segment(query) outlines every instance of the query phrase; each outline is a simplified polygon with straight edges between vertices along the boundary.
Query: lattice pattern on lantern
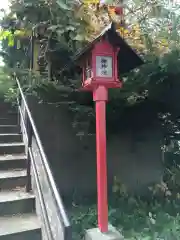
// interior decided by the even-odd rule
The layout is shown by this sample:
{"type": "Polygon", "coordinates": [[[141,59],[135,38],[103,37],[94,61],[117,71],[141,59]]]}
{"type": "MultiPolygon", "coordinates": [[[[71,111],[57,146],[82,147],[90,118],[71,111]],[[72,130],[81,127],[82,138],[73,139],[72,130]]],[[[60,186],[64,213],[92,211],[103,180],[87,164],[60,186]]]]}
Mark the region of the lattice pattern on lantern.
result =
{"type": "Polygon", "coordinates": [[[100,77],[104,77],[108,78],[112,77],[112,57],[108,56],[96,56],[96,76],[100,77]]]}

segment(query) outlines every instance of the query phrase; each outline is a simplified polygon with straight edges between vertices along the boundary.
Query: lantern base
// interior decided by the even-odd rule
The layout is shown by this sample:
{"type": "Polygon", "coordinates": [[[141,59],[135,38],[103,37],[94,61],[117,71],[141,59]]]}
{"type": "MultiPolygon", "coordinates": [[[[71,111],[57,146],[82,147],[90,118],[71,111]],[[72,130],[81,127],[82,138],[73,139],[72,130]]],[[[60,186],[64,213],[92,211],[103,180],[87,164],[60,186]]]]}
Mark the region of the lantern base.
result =
{"type": "Polygon", "coordinates": [[[122,81],[116,80],[115,81],[101,80],[96,81],[92,78],[90,78],[86,80],[83,84],[81,90],[89,91],[93,91],[95,89],[99,86],[101,85],[102,86],[106,87],[107,89],[110,88],[122,88],[122,81]]]}
{"type": "Polygon", "coordinates": [[[108,231],[107,233],[103,233],[97,228],[87,230],[85,236],[85,240],[124,240],[124,238],[121,234],[121,233],[116,230],[112,225],[109,225],[108,227],[108,231]]]}

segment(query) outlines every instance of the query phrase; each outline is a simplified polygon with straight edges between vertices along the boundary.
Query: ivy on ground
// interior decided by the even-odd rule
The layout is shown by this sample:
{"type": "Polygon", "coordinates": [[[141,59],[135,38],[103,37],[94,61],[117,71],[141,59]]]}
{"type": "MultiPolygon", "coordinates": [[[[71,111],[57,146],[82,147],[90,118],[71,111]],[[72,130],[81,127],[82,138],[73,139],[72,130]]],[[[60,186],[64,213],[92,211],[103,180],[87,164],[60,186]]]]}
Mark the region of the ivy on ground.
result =
{"type": "MultiPolygon", "coordinates": [[[[171,201],[167,200],[162,202],[155,201],[151,203],[147,201],[142,201],[140,198],[130,197],[130,195],[127,199],[122,197],[118,197],[118,201],[115,203],[110,202],[109,207],[109,222],[119,230],[123,235],[125,239],[132,240],[178,240],[180,237],[180,203],[176,200],[171,201]]],[[[84,234],[84,230],[92,228],[97,227],[97,215],[96,204],[85,206],[81,205],[72,207],[70,212],[70,216],[73,228],[73,239],[76,240],[83,239],[84,234]]]]}

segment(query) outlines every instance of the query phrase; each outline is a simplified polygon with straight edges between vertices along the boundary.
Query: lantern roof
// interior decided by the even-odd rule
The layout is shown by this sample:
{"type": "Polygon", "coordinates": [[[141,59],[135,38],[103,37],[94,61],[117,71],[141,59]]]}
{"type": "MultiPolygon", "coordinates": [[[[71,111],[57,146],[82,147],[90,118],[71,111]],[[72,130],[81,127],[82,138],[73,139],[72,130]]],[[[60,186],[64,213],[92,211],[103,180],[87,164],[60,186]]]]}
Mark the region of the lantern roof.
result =
{"type": "Polygon", "coordinates": [[[114,23],[110,23],[94,40],[82,49],[76,52],[75,56],[73,57],[73,61],[78,61],[89,52],[90,52],[92,48],[101,38],[105,37],[109,42],[112,45],[120,48],[120,50],[118,54],[118,69],[121,74],[126,73],[138,67],[144,63],[144,62],[140,56],[136,53],[134,49],[132,49],[128,43],[124,40],[116,30],[114,23]]]}

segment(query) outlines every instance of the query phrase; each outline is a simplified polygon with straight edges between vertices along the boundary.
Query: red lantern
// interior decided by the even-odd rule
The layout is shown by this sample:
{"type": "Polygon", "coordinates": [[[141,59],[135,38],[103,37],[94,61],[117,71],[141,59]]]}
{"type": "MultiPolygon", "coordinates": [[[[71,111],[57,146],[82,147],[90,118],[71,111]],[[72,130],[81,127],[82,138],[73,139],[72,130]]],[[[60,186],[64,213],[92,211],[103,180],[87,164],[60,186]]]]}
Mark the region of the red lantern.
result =
{"type": "Polygon", "coordinates": [[[76,54],[75,60],[76,60],[78,64],[83,70],[82,90],[93,91],[93,101],[95,102],[96,116],[96,142],[97,164],[97,183],[98,215],[98,226],[100,231],[104,233],[108,232],[108,212],[107,189],[107,172],[106,149],[106,103],[108,100],[108,88],[122,88],[122,82],[118,78],[119,73],[118,71],[120,68],[121,73],[125,73],[142,64],[143,62],[117,32],[114,24],[111,24],[92,42],[82,50],[76,54]]]}
{"type": "Polygon", "coordinates": [[[117,59],[120,48],[112,45],[106,40],[101,37],[100,41],[93,44],[82,60],[83,62],[83,76],[82,89],[94,92],[93,93],[93,99],[96,103],[96,126],[97,166],[97,178],[98,200],[98,225],[101,232],[108,232],[108,216],[107,193],[107,184],[106,149],[106,102],[108,99],[108,88],[120,88],[122,85],[118,78],[118,68],[117,59]]]}
{"type": "Polygon", "coordinates": [[[102,85],[106,87],[107,88],[120,88],[122,85],[118,78],[117,56],[120,49],[121,48],[115,47],[114,47],[107,41],[103,39],[101,41],[95,44],[94,45],[91,51],[85,58],[83,62],[83,78],[82,85],[83,89],[93,91],[97,86],[102,85]]]}

